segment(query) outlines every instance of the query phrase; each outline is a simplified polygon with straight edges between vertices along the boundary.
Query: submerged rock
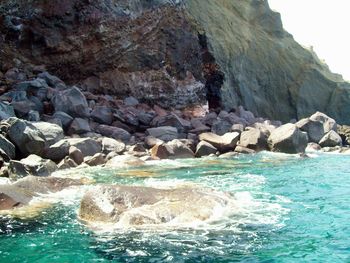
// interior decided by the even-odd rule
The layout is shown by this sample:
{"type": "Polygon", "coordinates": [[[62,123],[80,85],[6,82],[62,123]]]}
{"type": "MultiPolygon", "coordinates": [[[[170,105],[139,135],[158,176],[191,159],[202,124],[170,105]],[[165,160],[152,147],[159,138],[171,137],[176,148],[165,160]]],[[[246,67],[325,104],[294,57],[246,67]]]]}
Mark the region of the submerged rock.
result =
{"type": "Polygon", "coordinates": [[[106,163],[106,167],[117,168],[125,168],[130,167],[141,166],[145,164],[145,162],[141,160],[141,159],[131,155],[119,155],[121,156],[116,156],[112,158],[106,163]]]}
{"type": "Polygon", "coordinates": [[[114,185],[116,186],[100,185],[85,194],[81,202],[79,213],[81,219],[90,223],[111,223],[116,227],[124,228],[133,227],[139,227],[153,225],[171,225],[176,226],[189,225],[209,220],[216,215],[217,209],[234,209],[233,199],[229,194],[219,193],[209,189],[191,188],[159,189],[146,187],[114,185]]]}

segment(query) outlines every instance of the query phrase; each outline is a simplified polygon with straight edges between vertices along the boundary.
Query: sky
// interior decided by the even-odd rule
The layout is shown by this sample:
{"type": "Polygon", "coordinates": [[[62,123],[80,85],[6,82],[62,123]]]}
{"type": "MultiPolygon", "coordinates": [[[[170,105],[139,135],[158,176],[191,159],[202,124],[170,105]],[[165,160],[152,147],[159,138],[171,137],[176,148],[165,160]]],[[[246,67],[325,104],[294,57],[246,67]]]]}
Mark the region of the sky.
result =
{"type": "Polygon", "coordinates": [[[318,55],[320,59],[325,60],[332,72],[342,74],[344,79],[350,81],[350,0],[269,0],[270,8],[281,13],[283,24],[285,29],[294,36],[295,40],[304,46],[308,47],[312,46],[314,50],[318,55]]]}

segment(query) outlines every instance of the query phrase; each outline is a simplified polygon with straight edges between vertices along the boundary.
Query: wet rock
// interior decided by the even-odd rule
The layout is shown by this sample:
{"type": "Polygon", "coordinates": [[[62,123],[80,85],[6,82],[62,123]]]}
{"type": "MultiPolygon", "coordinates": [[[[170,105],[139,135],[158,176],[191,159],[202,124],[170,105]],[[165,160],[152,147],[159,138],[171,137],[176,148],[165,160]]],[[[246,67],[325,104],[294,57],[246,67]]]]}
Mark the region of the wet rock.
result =
{"type": "Polygon", "coordinates": [[[70,125],[70,126],[67,132],[69,135],[78,134],[82,134],[86,133],[91,132],[91,129],[89,123],[86,119],[79,118],[75,118],[70,125]]]}
{"type": "Polygon", "coordinates": [[[196,148],[195,156],[198,157],[209,156],[211,154],[216,154],[217,150],[218,151],[214,146],[209,143],[205,141],[200,141],[202,142],[199,142],[196,148]]]}
{"type": "Polygon", "coordinates": [[[141,159],[131,155],[120,155],[112,158],[106,163],[106,167],[117,168],[123,168],[140,166],[145,165],[145,162],[141,160],[141,159]]]}
{"type": "Polygon", "coordinates": [[[174,140],[172,141],[167,143],[155,145],[151,150],[151,155],[153,158],[166,159],[176,159],[191,158],[195,157],[193,152],[190,148],[179,140],[174,140]]]}
{"type": "Polygon", "coordinates": [[[9,175],[11,179],[16,179],[27,176],[31,175],[34,176],[48,176],[52,174],[53,172],[57,170],[57,166],[53,161],[41,158],[40,156],[34,155],[29,155],[28,157],[19,161],[11,160],[9,164],[9,175]]]}
{"type": "Polygon", "coordinates": [[[45,137],[43,133],[38,130],[34,125],[28,122],[16,118],[12,118],[8,120],[11,126],[8,130],[8,135],[12,143],[14,143],[20,152],[24,155],[34,154],[41,155],[46,145],[45,137]]]}
{"type": "Polygon", "coordinates": [[[184,224],[193,224],[193,222],[204,221],[208,220],[214,215],[216,207],[233,207],[233,199],[227,194],[219,193],[209,189],[191,188],[160,189],[136,186],[125,186],[117,185],[113,186],[103,185],[99,185],[85,194],[81,202],[79,215],[82,220],[92,223],[113,223],[124,228],[147,225],[160,225],[169,223],[184,224]]]}
{"type": "Polygon", "coordinates": [[[178,132],[177,128],[168,126],[163,126],[165,127],[161,127],[151,128],[147,129],[146,134],[150,136],[154,137],[163,141],[167,142],[178,138],[179,135],[178,132]]]}
{"type": "Polygon", "coordinates": [[[62,128],[58,125],[52,123],[44,122],[32,122],[34,123],[30,123],[44,136],[45,140],[45,146],[48,147],[54,144],[60,140],[64,138],[64,133],[62,128]]]}
{"type": "Polygon", "coordinates": [[[11,105],[0,101],[0,120],[5,120],[12,117],[16,117],[13,107],[11,105]]]}
{"type": "Polygon", "coordinates": [[[44,154],[45,158],[47,158],[53,160],[57,162],[61,161],[64,157],[68,156],[70,147],[74,146],[80,150],[84,156],[84,157],[88,156],[92,156],[99,152],[101,152],[102,148],[101,142],[99,142],[91,138],[68,138],[70,139],[65,139],[61,140],[48,148],[45,152],[44,154]]]}
{"type": "Polygon", "coordinates": [[[91,113],[91,117],[97,122],[102,124],[111,125],[113,121],[113,116],[111,108],[104,106],[96,106],[92,112],[91,113]]]}
{"type": "Polygon", "coordinates": [[[240,154],[238,152],[234,152],[232,151],[230,152],[229,152],[219,155],[219,158],[226,159],[230,159],[234,157],[236,157],[240,154]]]}
{"type": "Polygon", "coordinates": [[[114,139],[123,141],[125,143],[129,141],[131,137],[131,134],[125,130],[121,128],[111,126],[103,125],[99,125],[96,130],[97,132],[106,137],[109,137],[114,139]]]}
{"type": "Polygon", "coordinates": [[[105,154],[109,154],[110,152],[114,152],[118,154],[120,154],[124,152],[126,147],[124,143],[120,141],[110,138],[104,137],[102,140],[102,152],[105,154]]]}
{"type": "Polygon", "coordinates": [[[69,158],[73,160],[77,165],[79,165],[84,162],[84,156],[82,152],[76,147],[75,146],[71,146],[69,149],[69,158]]]}
{"type": "Polygon", "coordinates": [[[255,128],[249,128],[249,129],[241,133],[240,141],[239,142],[239,146],[257,151],[267,150],[268,146],[267,142],[268,136],[259,129],[255,128]]]}
{"type": "Polygon", "coordinates": [[[66,156],[57,166],[59,170],[61,170],[73,168],[77,167],[78,165],[75,161],[68,156],[66,156]]]}
{"type": "Polygon", "coordinates": [[[295,124],[285,124],[273,131],[270,136],[268,140],[269,147],[273,151],[287,153],[300,153],[304,152],[308,142],[308,137],[306,132],[302,132],[295,124]]]}
{"type": "Polygon", "coordinates": [[[83,118],[91,116],[90,115],[88,104],[85,97],[81,91],[76,87],[72,87],[74,88],[67,89],[59,92],[55,95],[54,96],[52,100],[52,103],[56,112],[61,111],[66,113],[73,117],[79,117],[83,118]]]}
{"type": "Polygon", "coordinates": [[[329,147],[342,146],[342,139],[334,130],[330,130],[319,142],[320,146],[323,147],[329,147]]]}
{"type": "Polygon", "coordinates": [[[67,113],[60,111],[56,111],[53,115],[53,117],[59,119],[61,122],[62,123],[62,127],[66,130],[68,129],[74,118],[67,114],[67,113]]]}
{"type": "Polygon", "coordinates": [[[309,142],[305,150],[306,153],[311,153],[321,151],[322,148],[321,147],[319,144],[312,142],[310,144],[309,142]]]}
{"type": "Polygon", "coordinates": [[[243,154],[252,154],[256,153],[256,151],[252,149],[242,146],[238,145],[235,149],[235,152],[243,154]]]}
{"type": "Polygon", "coordinates": [[[90,166],[95,166],[102,165],[106,163],[106,155],[102,153],[97,153],[93,156],[88,156],[84,158],[84,163],[85,163],[90,166]]]}
{"type": "Polygon", "coordinates": [[[14,145],[7,139],[2,135],[0,133],[0,148],[4,153],[7,157],[9,159],[14,159],[16,155],[16,150],[14,145]]]}
{"type": "Polygon", "coordinates": [[[211,144],[216,148],[222,153],[234,150],[238,141],[239,141],[239,133],[233,132],[231,133],[227,133],[222,136],[217,135],[213,133],[204,133],[199,136],[200,141],[205,141],[211,144]]]}

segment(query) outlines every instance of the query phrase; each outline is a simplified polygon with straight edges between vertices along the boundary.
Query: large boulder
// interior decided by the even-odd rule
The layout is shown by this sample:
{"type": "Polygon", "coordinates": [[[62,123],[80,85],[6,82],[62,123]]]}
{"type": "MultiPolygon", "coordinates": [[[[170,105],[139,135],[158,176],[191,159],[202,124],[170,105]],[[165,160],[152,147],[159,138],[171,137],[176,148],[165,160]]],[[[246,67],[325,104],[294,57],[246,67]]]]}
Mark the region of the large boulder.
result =
{"type": "Polygon", "coordinates": [[[0,133],[0,148],[8,158],[9,159],[14,159],[16,155],[16,150],[14,145],[7,139],[2,135],[0,133]]]}
{"type": "Polygon", "coordinates": [[[174,113],[172,113],[165,116],[161,116],[157,118],[156,118],[152,121],[152,125],[155,126],[160,127],[169,126],[177,128],[178,132],[182,133],[186,132],[191,129],[191,122],[184,119],[180,117],[174,113]]]}
{"type": "Polygon", "coordinates": [[[333,130],[331,130],[320,140],[319,144],[323,147],[329,147],[342,146],[342,139],[339,134],[338,134],[333,130]]]}
{"type": "Polygon", "coordinates": [[[230,132],[232,133],[227,133],[222,136],[217,135],[213,133],[201,133],[199,137],[200,141],[205,141],[209,143],[219,150],[222,153],[234,150],[236,146],[239,139],[240,134],[236,132],[230,132]]]}
{"type": "Polygon", "coordinates": [[[116,127],[112,126],[104,125],[99,125],[96,130],[96,132],[100,133],[102,136],[109,137],[114,139],[123,141],[125,143],[129,142],[130,138],[131,138],[131,134],[127,131],[121,128],[116,127]]]}
{"type": "Polygon", "coordinates": [[[87,192],[82,199],[80,206],[79,215],[81,219],[89,223],[111,223],[123,228],[134,227],[168,225],[176,225],[180,227],[187,224],[191,225],[195,222],[204,222],[216,217],[217,209],[233,209],[234,205],[234,199],[228,194],[223,193],[208,189],[186,187],[182,188],[166,189],[161,189],[137,186],[107,185],[100,185],[87,192]]]}
{"type": "Polygon", "coordinates": [[[302,131],[294,124],[289,123],[281,126],[273,131],[268,139],[268,143],[271,150],[273,151],[287,153],[300,153],[304,152],[306,147],[308,143],[308,137],[307,133],[302,131]]]}
{"type": "Polygon", "coordinates": [[[195,156],[198,157],[208,156],[212,154],[216,154],[217,150],[214,146],[209,143],[205,141],[200,141],[197,146],[196,149],[195,156]]]}
{"type": "Polygon", "coordinates": [[[179,140],[176,139],[167,143],[159,144],[155,145],[151,150],[151,154],[153,158],[166,159],[174,159],[193,158],[194,154],[190,147],[185,144],[179,140]]]}
{"type": "Polygon", "coordinates": [[[84,156],[84,157],[88,156],[92,156],[99,152],[101,152],[102,148],[101,142],[98,141],[91,138],[70,138],[68,139],[63,139],[46,149],[44,154],[45,158],[53,160],[57,162],[61,161],[63,159],[67,156],[69,155],[69,150],[71,146],[74,146],[80,150],[84,156]]]}
{"type": "Polygon", "coordinates": [[[245,131],[241,133],[239,144],[242,147],[250,149],[257,151],[267,150],[268,149],[267,138],[268,140],[268,135],[257,128],[250,128],[245,131]]]}
{"type": "Polygon", "coordinates": [[[178,139],[178,132],[177,128],[169,126],[165,126],[161,127],[151,128],[147,129],[146,134],[153,137],[161,140],[166,142],[171,141],[175,139],[178,139]]]}
{"type": "Polygon", "coordinates": [[[59,125],[51,123],[45,122],[32,122],[31,124],[43,134],[46,143],[46,147],[50,146],[54,144],[60,140],[64,138],[64,134],[63,130],[59,125]]]}
{"type": "Polygon", "coordinates": [[[20,152],[24,155],[34,154],[41,155],[46,145],[45,135],[39,130],[31,123],[16,118],[12,118],[8,120],[10,127],[8,130],[8,135],[12,143],[14,143],[20,152]]]}
{"type": "Polygon", "coordinates": [[[50,175],[57,170],[57,166],[54,162],[50,160],[44,159],[36,155],[31,155],[26,158],[19,161],[13,160],[10,161],[9,166],[9,175],[11,179],[16,179],[27,176],[31,175],[34,176],[48,176],[50,175]]]}
{"type": "Polygon", "coordinates": [[[95,120],[97,122],[102,124],[111,125],[113,121],[113,116],[111,108],[110,108],[106,106],[96,106],[92,112],[91,113],[91,118],[95,120]]]}
{"type": "Polygon", "coordinates": [[[91,128],[88,121],[86,119],[80,118],[75,118],[71,123],[69,128],[67,132],[69,135],[78,134],[82,134],[86,133],[91,132],[91,128]]]}
{"type": "Polygon", "coordinates": [[[310,118],[306,118],[301,120],[296,123],[297,127],[303,131],[307,132],[307,133],[309,137],[309,141],[312,142],[317,143],[321,140],[325,133],[324,126],[322,122],[318,121],[311,120],[310,118]]]}
{"type": "Polygon", "coordinates": [[[52,103],[56,112],[59,111],[64,112],[68,114],[73,117],[79,117],[83,118],[91,116],[90,115],[88,104],[85,97],[81,91],[76,87],[72,87],[72,88],[58,92],[55,94],[52,100],[52,103]]]}
{"type": "Polygon", "coordinates": [[[59,119],[61,121],[62,125],[62,127],[66,130],[68,129],[70,125],[74,118],[67,114],[67,113],[61,111],[57,111],[53,114],[53,118],[59,119]]]}
{"type": "Polygon", "coordinates": [[[336,121],[325,114],[321,112],[316,112],[309,118],[311,121],[318,122],[322,123],[324,128],[324,135],[332,130],[335,131],[337,130],[337,125],[336,121]]]}
{"type": "Polygon", "coordinates": [[[338,133],[341,137],[343,141],[343,144],[346,145],[350,145],[350,126],[345,125],[341,126],[339,124],[337,131],[338,133]]]}
{"type": "Polygon", "coordinates": [[[112,138],[105,137],[103,138],[102,139],[102,152],[105,154],[109,154],[110,152],[114,152],[118,154],[120,154],[125,151],[126,147],[126,146],[123,142],[116,140],[112,138]]]}

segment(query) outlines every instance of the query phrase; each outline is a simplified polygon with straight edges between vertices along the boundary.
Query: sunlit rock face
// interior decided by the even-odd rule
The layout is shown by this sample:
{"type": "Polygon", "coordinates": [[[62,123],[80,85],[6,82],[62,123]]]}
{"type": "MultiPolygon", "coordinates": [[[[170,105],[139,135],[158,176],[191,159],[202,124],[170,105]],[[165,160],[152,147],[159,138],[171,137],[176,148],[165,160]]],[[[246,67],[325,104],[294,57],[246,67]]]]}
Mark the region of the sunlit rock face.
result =
{"type": "Polygon", "coordinates": [[[350,124],[350,85],[344,82],[341,76],[331,73],[326,65],[321,62],[314,53],[301,47],[290,34],[284,31],[279,14],[271,11],[266,0],[214,0],[210,1],[194,0],[101,0],[97,1],[75,0],[30,1],[18,0],[5,0],[0,2],[0,42],[3,51],[0,55],[0,68],[5,71],[12,66],[14,56],[27,63],[46,64],[50,71],[70,83],[79,83],[88,90],[123,97],[131,95],[145,102],[157,103],[164,107],[174,107],[181,108],[194,103],[203,103],[208,89],[214,88],[213,95],[215,99],[207,98],[214,108],[222,102],[227,110],[241,105],[258,116],[287,121],[294,118],[299,119],[310,115],[317,111],[323,112],[335,119],[341,124],[350,124]],[[215,90],[222,86],[221,93],[215,90]],[[221,100],[216,99],[221,94],[221,100]]]}
{"type": "Polygon", "coordinates": [[[218,192],[208,189],[202,189],[194,187],[187,187],[171,189],[159,189],[147,187],[129,186],[112,186],[102,185],[96,187],[85,194],[81,202],[80,210],[79,214],[81,219],[89,223],[105,223],[112,224],[115,228],[145,227],[161,225],[163,226],[176,227],[190,226],[195,224],[207,222],[221,216],[224,211],[234,211],[233,198],[228,194],[218,192]]]}

